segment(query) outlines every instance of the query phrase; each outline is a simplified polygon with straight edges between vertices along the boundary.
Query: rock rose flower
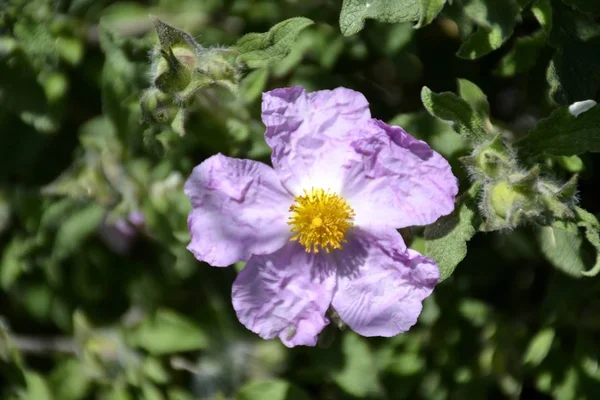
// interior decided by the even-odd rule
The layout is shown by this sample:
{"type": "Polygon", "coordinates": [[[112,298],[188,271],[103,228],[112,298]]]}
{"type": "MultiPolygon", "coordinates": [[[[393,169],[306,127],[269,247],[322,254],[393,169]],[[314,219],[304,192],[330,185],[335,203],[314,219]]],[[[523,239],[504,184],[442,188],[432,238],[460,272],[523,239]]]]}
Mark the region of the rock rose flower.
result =
{"type": "Polygon", "coordinates": [[[239,261],[247,262],[233,284],[233,306],[240,321],[249,329],[266,339],[279,337],[286,346],[315,345],[319,334],[328,323],[326,313],[331,306],[348,327],[364,336],[393,336],[405,331],[415,324],[422,308],[422,300],[430,295],[439,278],[439,272],[435,262],[408,248],[396,228],[429,224],[452,211],[458,187],[448,162],[425,143],[414,138],[401,129],[371,118],[368,103],[362,94],[345,88],[307,93],[301,86],[274,90],[263,95],[262,118],[267,128],[265,138],[272,151],[272,168],[256,161],[231,158],[219,154],[209,158],[195,168],[184,188],[194,207],[187,220],[192,240],[188,247],[197,259],[215,266],[226,266],[239,261]]]}

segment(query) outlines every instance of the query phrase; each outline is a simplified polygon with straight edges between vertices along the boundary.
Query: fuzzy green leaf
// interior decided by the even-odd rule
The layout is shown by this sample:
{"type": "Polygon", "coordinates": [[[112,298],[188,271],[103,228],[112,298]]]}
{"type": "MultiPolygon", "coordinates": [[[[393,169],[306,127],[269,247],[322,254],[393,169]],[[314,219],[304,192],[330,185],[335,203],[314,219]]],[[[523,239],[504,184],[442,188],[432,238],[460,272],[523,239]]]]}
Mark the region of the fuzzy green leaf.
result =
{"type": "Polygon", "coordinates": [[[477,200],[477,196],[479,189],[479,185],[474,185],[458,199],[455,210],[450,214],[439,219],[434,223],[426,227],[424,232],[425,240],[425,250],[424,255],[433,259],[438,263],[438,267],[440,271],[440,282],[448,278],[454,271],[457,265],[463,260],[467,253],[467,243],[476,233],[480,224],[480,219],[478,215],[477,200]]]}
{"type": "Polygon", "coordinates": [[[458,89],[460,97],[464,100],[482,117],[486,117],[490,115],[490,110],[488,100],[485,94],[478,86],[471,82],[465,79],[458,79],[458,89]]]}
{"type": "Polygon", "coordinates": [[[485,139],[486,135],[481,118],[479,116],[466,101],[460,98],[455,94],[450,92],[436,93],[432,92],[428,87],[423,87],[421,95],[423,104],[430,114],[442,120],[452,123],[455,130],[465,138],[478,141],[485,139]]]}
{"type": "Polygon", "coordinates": [[[182,30],[163,22],[154,16],[151,16],[160,44],[161,48],[166,49],[170,49],[174,46],[182,46],[195,51],[201,50],[201,46],[194,40],[193,36],[182,30]]]}
{"type": "Polygon", "coordinates": [[[556,110],[547,118],[543,119],[530,131],[528,135],[516,143],[516,147],[525,153],[532,154],[562,155],[567,156],[588,152],[600,152],[600,106],[591,101],[574,104],[568,107],[563,107],[556,110]]]}
{"type": "Polygon", "coordinates": [[[553,225],[539,228],[538,233],[538,241],[540,244],[540,249],[542,253],[554,267],[567,274],[576,278],[581,278],[582,271],[585,271],[586,267],[580,255],[580,251],[583,240],[577,229],[576,224],[566,224],[559,222],[553,225]]]}
{"type": "Polygon", "coordinates": [[[305,28],[313,24],[312,20],[302,17],[298,17],[283,21],[275,25],[267,33],[249,33],[238,40],[236,47],[240,53],[238,60],[244,63],[252,69],[265,67],[282,59],[289,54],[300,32],[305,28]]]}
{"type": "MultiPolygon", "coordinates": [[[[348,36],[358,33],[363,29],[366,19],[374,19],[382,22],[395,23],[421,20],[421,18],[429,18],[420,13],[419,0],[344,0],[340,15],[340,28],[343,35],[348,36]]],[[[429,12],[424,15],[430,15],[429,12]]]]}
{"type": "Polygon", "coordinates": [[[417,24],[414,28],[420,28],[432,22],[439,13],[440,13],[446,2],[446,0],[419,0],[420,11],[419,12],[419,19],[417,24]]]}

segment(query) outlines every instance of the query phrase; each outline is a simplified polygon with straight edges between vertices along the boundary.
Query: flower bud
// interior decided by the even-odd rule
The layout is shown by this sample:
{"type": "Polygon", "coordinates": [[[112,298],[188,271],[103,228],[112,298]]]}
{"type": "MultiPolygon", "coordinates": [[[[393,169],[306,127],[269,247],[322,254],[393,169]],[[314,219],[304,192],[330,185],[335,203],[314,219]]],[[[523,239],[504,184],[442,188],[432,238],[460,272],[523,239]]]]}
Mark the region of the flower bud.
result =
{"type": "Polygon", "coordinates": [[[526,197],[517,190],[506,181],[501,181],[492,185],[489,190],[489,198],[490,206],[497,216],[503,219],[507,218],[517,205],[526,201],[526,197]]]}
{"type": "Polygon", "coordinates": [[[143,94],[140,105],[142,112],[142,117],[146,122],[155,121],[153,122],[167,123],[173,120],[180,109],[175,105],[173,103],[169,96],[157,89],[149,89],[143,94]]]}
{"type": "Polygon", "coordinates": [[[489,184],[485,190],[484,199],[482,206],[487,219],[487,229],[492,230],[506,228],[515,228],[520,224],[523,217],[530,218],[534,217],[540,214],[541,208],[537,201],[535,192],[529,188],[519,184],[513,184],[506,180],[502,180],[489,184]]]}
{"type": "Polygon", "coordinates": [[[469,162],[471,169],[475,170],[476,174],[492,178],[497,178],[503,175],[512,169],[511,167],[514,163],[513,159],[504,143],[502,142],[501,135],[498,134],[490,141],[481,145],[474,150],[469,162]]]}
{"type": "Polygon", "coordinates": [[[155,65],[155,74],[154,85],[163,92],[171,94],[178,92],[182,90],[189,85],[192,77],[193,59],[194,56],[192,52],[180,46],[178,53],[185,62],[185,64],[177,57],[172,49],[160,49],[161,59],[155,65]],[[189,58],[191,58],[192,68],[188,66],[190,62],[189,58]]]}

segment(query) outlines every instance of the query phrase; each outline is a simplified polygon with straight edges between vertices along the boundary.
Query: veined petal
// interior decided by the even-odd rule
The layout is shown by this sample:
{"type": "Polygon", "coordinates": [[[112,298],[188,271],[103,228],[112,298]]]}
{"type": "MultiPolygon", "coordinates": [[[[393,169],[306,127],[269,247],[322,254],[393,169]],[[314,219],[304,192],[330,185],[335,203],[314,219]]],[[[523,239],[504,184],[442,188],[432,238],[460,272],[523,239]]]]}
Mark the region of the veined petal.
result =
{"type": "Polygon", "coordinates": [[[442,216],[450,213],[454,208],[454,202],[458,189],[458,183],[447,161],[424,142],[416,139],[405,132],[402,128],[389,126],[380,121],[372,120],[369,129],[371,135],[355,140],[351,146],[363,157],[359,162],[354,162],[347,168],[342,191],[342,195],[356,212],[355,222],[358,226],[381,225],[397,228],[401,228],[409,226],[430,224],[442,216]]]}
{"type": "Polygon", "coordinates": [[[360,126],[370,119],[368,103],[361,93],[344,88],[307,93],[302,87],[290,87],[271,91],[263,94],[262,118],[267,128],[265,135],[266,141],[273,150],[272,163],[283,184],[295,195],[301,194],[303,189],[315,187],[337,191],[341,182],[342,166],[355,154],[350,145],[351,141],[363,135],[360,126]]]}
{"type": "Polygon", "coordinates": [[[334,270],[322,266],[325,258],[312,254],[306,253],[302,247],[296,243],[290,243],[273,254],[251,257],[244,268],[238,275],[233,285],[232,295],[234,308],[240,321],[249,329],[265,339],[279,337],[286,346],[291,347],[298,345],[314,346],[321,331],[329,322],[325,315],[331,301],[335,280],[334,270]]]}
{"type": "Polygon", "coordinates": [[[344,322],[353,330],[363,336],[379,336],[390,337],[406,331],[415,324],[422,309],[422,300],[431,294],[439,278],[439,271],[434,261],[422,256],[414,250],[389,249],[389,245],[393,242],[391,232],[385,234],[382,240],[370,233],[358,231],[349,246],[343,251],[354,253],[346,257],[361,261],[354,264],[356,268],[349,273],[338,273],[337,286],[331,304],[344,322]]]}
{"type": "Polygon", "coordinates": [[[231,158],[218,154],[206,160],[195,168],[185,185],[185,193],[190,199],[193,209],[188,218],[188,225],[192,239],[188,249],[200,260],[215,266],[226,266],[239,261],[246,261],[254,254],[264,254],[273,252],[285,245],[291,236],[287,222],[290,206],[293,202],[293,198],[282,186],[273,169],[259,162],[231,158]]]}

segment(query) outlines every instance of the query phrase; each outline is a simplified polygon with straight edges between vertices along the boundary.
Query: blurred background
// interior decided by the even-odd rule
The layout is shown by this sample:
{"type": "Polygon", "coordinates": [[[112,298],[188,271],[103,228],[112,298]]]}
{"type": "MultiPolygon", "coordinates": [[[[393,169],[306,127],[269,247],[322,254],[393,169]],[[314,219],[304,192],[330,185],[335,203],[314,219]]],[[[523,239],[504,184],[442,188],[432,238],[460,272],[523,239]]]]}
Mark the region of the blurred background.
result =
{"type": "MultiPolygon", "coordinates": [[[[545,43],[543,31],[529,7],[522,10],[513,35],[502,48],[474,61],[455,56],[462,42],[476,27],[457,0],[447,5],[433,23],[417,31],[411,23],[388,24],[368,20],[365,29],[353,36],[342,36],[338,24],[342,0],[171,0],[137,1],[79,0],[0,0],[0,398],[44,400],[127,399],[267,399],[592,399],[600,394],[600,286],[597,279],[579,279],[547,262],[541,252],[536,228],[528,227],[478,235],[470,242],[468,256],[426,302],[418,324],[407,333],[388,339],[360,337],[349,330],[326,329],[317,348],[286,348],[278,341],[263,341],[239,324],[231,307],[231,285],[241,265],[219,270],[199,262],[185,249],[189,239],[186,222],[190,206],[182,187],[193,167],[215,152],[270,162],[260,115],[260,92],[279,87],[302,84],[308,91],[344,86],[361,91],[371,103],[372,116],[401,126],[448,158],[465,188],[466,172],[459,159],[471,150],[450,127],[424,112],[419,93],[425,84],[434,91],[457,91],[457,77],[475,82],[488,97],[492,123],[518,138],[553,109],[545,73],[555,50],[545,43]],[[204,48],[228,48],[247,32],[265,32],[281,20],[302,15],[316,22],[301,32],[288,56],[278,63],[251,71],[242,69],[238,95],[216,85],[201,89],[186,107],[184,127],[173,125],[179,107],[164,103],[152,90],[152,50],[158,42],[149,14],[190,33],[204,48]]],[[[583,155],[555,174],[561,179],[580,172],[580,204],[594,214],[600,211],[596,197],[598,156],[583,155]]],[[[413,248],[423,251],[422,229],[403,232],[413,248]]],[[[579,270],[594,261],[594,252],[583,247],[579,270]]]]}

